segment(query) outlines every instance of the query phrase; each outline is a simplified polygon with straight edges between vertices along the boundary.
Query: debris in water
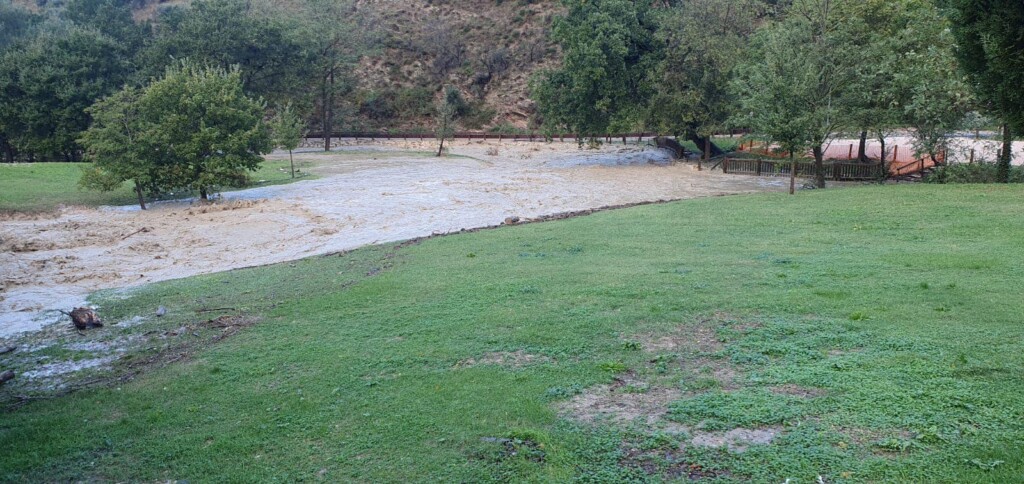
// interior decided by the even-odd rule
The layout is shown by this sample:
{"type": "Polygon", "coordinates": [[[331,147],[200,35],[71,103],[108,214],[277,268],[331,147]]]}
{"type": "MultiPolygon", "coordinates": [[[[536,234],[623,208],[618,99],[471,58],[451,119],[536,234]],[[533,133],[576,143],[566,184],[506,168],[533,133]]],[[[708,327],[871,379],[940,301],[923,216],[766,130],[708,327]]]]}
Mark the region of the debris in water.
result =
{"type": "Polygon", "coordinates": [[[75,309],[70,312],[60,311],[70,317],[76,329],[81,330],[95,328],[103,327],[102,321],[95,312],[95,311],[89,308],[80,307],[75,309]]]}

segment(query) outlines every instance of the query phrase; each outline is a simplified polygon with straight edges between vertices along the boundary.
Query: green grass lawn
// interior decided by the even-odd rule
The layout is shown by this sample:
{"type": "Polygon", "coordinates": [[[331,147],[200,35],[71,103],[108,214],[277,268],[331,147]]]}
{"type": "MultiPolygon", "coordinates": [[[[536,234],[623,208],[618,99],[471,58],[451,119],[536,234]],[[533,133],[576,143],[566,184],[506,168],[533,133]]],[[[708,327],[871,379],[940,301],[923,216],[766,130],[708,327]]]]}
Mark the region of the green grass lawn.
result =
{"type": "MultiPolygon", "coordinates": [[[[158,304],[168,307],[168,316],[126,330],[124,336],[197,324],[219,313],[196,315],[196,308],[230,308],[260,322],[184,359],[122,383],[31,403],[0,416],[0,480],[21,481],[427,481],[654,481],[663,479],[811,483],[821,476],[827,482],[1019,482],[1024,473],[1024,303],[1021,296],[1024,246],[1021,187],[904,185],[704,199],[605,212],[586,217],[437,238],[402,247],[384,246],[279,265],[165,282],[129,292],[96,294],[108,323],[151,313],[158,304]],[[620,394],[671,395],[659,420],[581,422],[558,410],[603,384],[618,386],[620,394]],[[692,438],[736,429],[775,432],[774,441],[739,452],[695,445],[692,438]],[[672,337],[680,346],[659,344],[672,337]]],[[[150,353],[159,354],[176,336],[155,338],[150,353]]],[[[92,332],[86,341],[112,333],[92,332]]]]}
{"type": "MultiPolygon", "coordinates": [[[[89,164],[83,163],[25,163],[21,164],[0,164],[0,212],[42,212],[51,211],[62,205],[71,206],[128,205],[137,203],[136,197],[129,184],[125,183],[120,189],[110,192],[91,191],[81,188],[78,184],[82,171],[89,164]]],[[[255,186],[271,185],[291,182],[288,159],[264,161],[258,170],[249,174],[255,186]]],[[[301,170],[307,170],[307,166],[297,165],[301,170]]]]}

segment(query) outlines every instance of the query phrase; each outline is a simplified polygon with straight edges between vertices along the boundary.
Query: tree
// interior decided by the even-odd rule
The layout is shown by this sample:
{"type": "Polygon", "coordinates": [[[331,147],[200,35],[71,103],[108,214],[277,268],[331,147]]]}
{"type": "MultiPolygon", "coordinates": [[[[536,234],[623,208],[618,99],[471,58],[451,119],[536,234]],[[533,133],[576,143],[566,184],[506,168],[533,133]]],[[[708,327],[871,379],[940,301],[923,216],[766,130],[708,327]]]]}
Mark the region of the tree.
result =
{"type": "Polygon", "coordinates": [[[4,51],[11,45],[30,34],[42,21],[43,17],[19,5],[13,3],[9,0],[0,0],[0,52],[4,51]]]}
{"type": "Polygon", "coordinates": [[[947,21],[934,6],[926,1],[923,6],[896,35],[905,47],[898,57],[900,65],[894,72],[893,86],[898,90],[895,105],[902,125],[913,128],[914,149],[917,156],[929,156],[936,165],[941,161],[938,155],[948,150],[948,134],[963,126],[966,116],[975,103],[965,79],[959,69],[954,53],[955,44],[947,21]]]}
{"type": "Polygon", "coordinates": [[[466,46],[456,27],[442,19],[438,18],[430,21],[426,24],[424,36],[421,42],[424,49],[432,55],[433,59],[430,65],[430,71],[436,81],[443,81],[452,70],[461,66],[466,58],[466,46]]]}
{"type": "Polygon", "coordinates": [[[152,77],[161,75],[166,67],[187,59],[227,70],[237,67],[244,91],[248,96],[261,97],[277,102],[284,102],[304,92],[309,66],[301,40],[286,15],[267,12],[257,8],[249,0],[198,0],[189,7],[159,17],[155,29],[155,38],[144,54],[147,74],[152,77]]]}
{"type": "Polygon", "coordinates": [[[6,50],[0,58],[0,130],[14,149],[28,154],[32,159],[78,161],[80,157],[80,148],[76,142],[91,120],[86,109],[99,99],[116,91],[123,86],[130,74],[131,67],[123,49],[115,40],[93,29],[55,23],[47,26],[43,32],[6,50]]]}
{"type": "MultiPolygon", "coordinates": [[[[9,48],[23,43],[31,35],[44,18],[20,6],[14,4],[9,0],[0,0],[0,89],[10,89],[14,82],[12,78],[14,72],[7,63],[5,53],[9,48]]],[[[13,163],[16,158],[16,151],[11,139],[15,134],[16,121],[9,117],[13,106],[0,106],[0,148],[7,163],[13,163]]],[[[0,103],[12,102],[8,94],[0,93],[0,103]]]]}
{"type": "Polygon", "coordinates": [[[148,22],[144,23],[138,23],[134,21],[131,3],[120,0],[72,0],[66,4],[61,14],[63,18],[81,27],[91,28],[115,40],[124,51],[127,57],[134,60],[145,44],[151,37],[152,31],[148,22]]]}
{"type": "Polygon", "coordinates": [[[292,152],[300,143],[305,133],[305,124],[301,116],[296,113],[291,104],[287,104],[277,110],[270,126],[273,138],[273,143],[275,147],[288,150],[291,172],[291,178],[295,178],[295,170],[292,152]]]}
{"type": "Polygon", "coordinates": [[[256,170],[271,146],[269,131],[263,121],[264,102],[244,96],[239,68],[229,70],[183,62],[167,69],[164,77],[151,83],[136,95],[129,87],[94,108],[100,120],[82,137],[98,167],[85,175],[84,185],[99,188],[115,186],[126,180],[134,180],[138,195],[140,188],[155,191],[177,188],[188,188],[198,191],[202,200],[208,200],[209,194],[219,186],[243,186],[247,181],[246,171],[256,170]]]}
{"type": "Polygon", "coordinates": [[[839,20],[833,0],[796,0],[784,20],[768,27],[757,35],[754,53],[738,70],[738,75],[734,83],[742,108],[737,120],[766,135],[792,154],[810,149],[814,156],[817,186],[824,187],[823,147],[830,141],[841,125],[840,106],[842,91],[849,76],[849,61],[836,41],[836,24],[839,20]]]}
{"type": "Polygon", "coordinates": [[[332,134],[336,127],[340,98],[352,91],[354,84],[351,73],[361,56],[371,50],[372,46],[378,45],[376,23],[373,17],[358,10],[351,0],[302,0],[293,8],[296,18],[301,19],[300,30],[304,41],[303,48],[310,67],[309,80],[313,87],[310,91],[315,95],[315,105],[324,142],[324,151],[330,151],[332,134]]]}
{"type": "Polygon", "coordinates": [[[142,91],[136,88],[126,88],[98,102],[88,109],[94,120],[88,130],[84,132],[80,142],[86,150],[86,158],[94,163],[86,170],[80,182],[83,187],[103,191],[111,191],[117,189],[126,181],[132,184],[142,210],[146,209],[144,191],[154,192],[158,187],[158,165],[151,155],[155,148],[145,137],[148,128],[140,111],[142,91]]]}
{"type": "Polygon", "coordinates": [[[855,60],[856,67],[849,70],[850,84],[843,94],[843,104],[852,128],[858,128],[862,134],[859,158],[866,161],[865,142],[870,131],[881,144],[884,164],[886,138],[899,128],[913,127],[915,151],[921,156],[927,155],[939,163],[937,155],[946,149],[947,134],[958,127],[970,100],[962,78],[958,73],[953,52],[954,45],[947,21],[930,0],[864,0],[839,4],[844,21],[839,26],[839,37],[848,58],[855,60]]]}
{"type": "Polygon", "coordinates": [[[564,55],[563,65],[560,69],[544,72],[535,80],[531,89],[545,124],[551,127],[566,128],[579,134],[581,145],[585,136],[593,140],[613,129],[638,125],[641,120],[649,93],[646,74],[657,61],[656,57],[660,52],[653,34],[656,25],[648,3],[626,0],[596,0],[585,2],[565,2],[569,10],[565,16],[556,20],[552,36],[562,47],[564,55]]]}
{"type": "Polygon", "coordinates": [[[455,120],[457,116],[459,103],[461,100],[461,96],[457,90],[452,86],[447,86],[443,91],[441,99],[438,103],[437,107],[435,135],[439,141],[439,149],[437,155],[439,158],[443,152],[445,140],[453,136],[455,129],[455,120]]]}
{"type": "Polygon", "coordinates": [[[657,34],[664,46],[665,54],[651,74],[651,82],[655,89],[649,103],[650,124],[675,136],[685,135],[705,151],[705,157],[722,152],[709,141],[712,134],[725,128],[736,107],[735,95],[728,85],[735,67],[748,47],[757,19],[763,12],[763,3],[757,0],[691,0],[664,11],[657,34]]]}
{"type": "Polygon", "coordinates": [[[998,180],[1008,183],[1014,133],[1024,133],[1024,73],[1024,3],[1019,0],[947,0],[951,17],[952,30],[957,42],[956,53],[963,71],[967,74],[970,85],[984,110],[1000,120],[1003,125],[1003,146],[998,164],[998,180]]]}

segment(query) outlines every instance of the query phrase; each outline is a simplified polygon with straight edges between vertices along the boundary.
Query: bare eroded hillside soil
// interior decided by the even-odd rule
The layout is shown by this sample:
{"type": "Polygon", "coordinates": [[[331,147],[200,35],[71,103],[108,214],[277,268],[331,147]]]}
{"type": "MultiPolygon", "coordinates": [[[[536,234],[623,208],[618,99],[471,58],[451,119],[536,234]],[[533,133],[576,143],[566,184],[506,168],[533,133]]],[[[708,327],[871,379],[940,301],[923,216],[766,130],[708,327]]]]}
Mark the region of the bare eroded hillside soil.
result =
{"type": "Polygon", "coordinates": [[[134,207],[66,208],[55,215],[7,219],[0,229],[0,265],[2,272],[0,299],[0,337],[38,328],[61,317],[57,309],[69,310],[95,290],[124,287],[249,266],[280,262],[372,244],[501,224],[508,216],[527,218],[612,205],[784,189],[785,181],[695,171],[691,165],[671,164],[665,153],[645,147],[615,145],[596,150],[579,150],[574,143],[538,143],[456,142],[447,158],[435,158],[429,154],[433,142],[351,142],[331,153],[308,150],[296,154],[300,162],[313,168],[319,179],[229,193],[210,206],[183,202],[158,203],[143,213],[134,207]]]}

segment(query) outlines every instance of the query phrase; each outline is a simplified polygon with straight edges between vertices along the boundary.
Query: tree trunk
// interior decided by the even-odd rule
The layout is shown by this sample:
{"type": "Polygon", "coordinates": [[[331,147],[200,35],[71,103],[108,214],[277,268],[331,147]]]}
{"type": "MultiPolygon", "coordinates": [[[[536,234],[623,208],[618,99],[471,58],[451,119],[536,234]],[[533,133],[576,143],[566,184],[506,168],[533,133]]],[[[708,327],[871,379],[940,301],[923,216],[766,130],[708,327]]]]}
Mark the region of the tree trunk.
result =
{"type": "MultiPolygon", "coordinates": [[[[705,144],[704,144],[702,157],[705,162],[708,162],[710,158],[711,146],[710,148],[711,141],[710,136],[705,139],[705,144]]],[[[698,163],[698,171],[702,171],[702,166],[700,160],[698,163]]]]}
{"type": "Polygon", "coordinates": [[[6,138],[0,138],[0,146],[2,146],[6,162],[14,164],[16,155],[14,148],[8,141],[6,138]]]}
{"type": "Polygon", "coordinates": [[[1013,140],[1012,131],[1008,123],[1003,125],[1003,137],[1002,150],[997,165],[997,181],[1003,183],[1009,183],[1009,173],[1012,157],[1012,144],[1013,140]]]}
{"type": "Polygon", "coordinates": [[[790,168],[791,172],[790,177],[790,184],[789,191],[790,195],[795,194],[795,185],[797,164],[795,160],[794,152],[790,151],[791,166],[790,168]]]}
{"type": "Polygon", "coordinates": [[[724,151],[719,148],[715,143],[711,142],[710,137],[706,138],[701,137],[694,133],[688,134],[688,140],[692,141],[698,148],[705,151],[710,150],[710,157],[715,157],[724,155],[724,151]]]}
{"type": "Polygon", "coordinates": [[[147,210],[141,186],[138,181],[135,181],[135,185],[134,189],[137,195],[138,200],[141,210],[147,210]]]}
{"type": "Polygon", "coordinates": [[[322,95],[323,111],[323,125],[324,147],[324,151],[330,151],[331,147],[331,138],[333,127],[334,82],[334,74],[333,69],[329,72],[322,95]]]}
{"type": "Polygon", "coordinates": [[[445,138],[443,135],[440,139],[440,143],[439,148],[437,155],[437,157],[441,157],[442,155],[445,138]]]}
{"type": "Polygon", "coordinates": [[[884,136],[880,136],[879,139],[881,146],[881,158],[879,161],[881,168],[881,173],[879,178],[881,183],[884,183],[888,177],[889,169],[889,165],[886,160],[886,144],[884,136]]]}
{"type": "MultiPolygon", "coordinates": [[[[860,137],[858,151],[858,160],[862,163],[866,163],[869,161],[866,152],[866,147],[868,132],[867,130],[862,130],[860,137]]],[[[884,149],[883,151],[883,157],[884,155],[884,149]]]]}
{"type": "Polygon", "coordinates": [[[293,154],[291,149],[289,149],[289,154],[291,173],[291,178],[294,179],[295,177],[295,169],[294,165],[293,154]]]}
{"type": "Polygon", "coordinates": [[[825,188],[825,177],[823,163],[823,151],[821,147],[816,145],[812,150],[815,161],[815,179],[817,188],[825,188]]]}
{"type": "Polygon", "coordinates": [[[203,202],[207,202],[209,200],[208,195],[207,188],[205,187],[200,187],[200,198],[203,202]]]}

